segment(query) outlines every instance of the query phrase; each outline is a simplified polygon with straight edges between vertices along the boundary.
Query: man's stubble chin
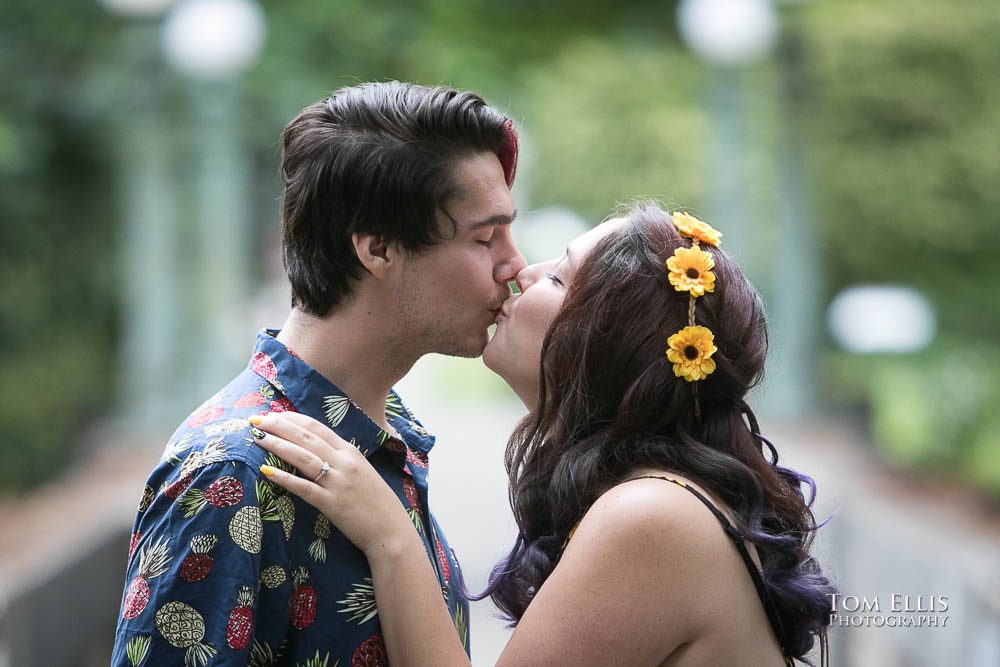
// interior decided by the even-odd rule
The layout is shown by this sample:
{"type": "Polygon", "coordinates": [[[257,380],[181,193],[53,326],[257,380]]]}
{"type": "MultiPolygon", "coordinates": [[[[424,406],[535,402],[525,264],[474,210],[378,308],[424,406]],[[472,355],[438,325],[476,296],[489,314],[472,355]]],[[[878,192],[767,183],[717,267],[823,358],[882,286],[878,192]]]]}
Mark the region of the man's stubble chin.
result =
{"type": "Polygon", "coordinates": [[[488,331],[484,329],[477,331],[467,327],[460,327],[454,318],[443,321],[427,322],[418,329],[411,329],[404,344],[412,350],[419,356],[432,353],[461,358],[476,358],[481,355],[489,340],[488,331]]]}
{"type": "Polygon", "coordinates": [[[475,336],[467,335],[463,336],[456,334],[449,337],[440,337],[428,352],[432,352],[448,356],[463,358],[475,358],[480,357],[488,342],[488,333],[484,330],[475,336]]]}

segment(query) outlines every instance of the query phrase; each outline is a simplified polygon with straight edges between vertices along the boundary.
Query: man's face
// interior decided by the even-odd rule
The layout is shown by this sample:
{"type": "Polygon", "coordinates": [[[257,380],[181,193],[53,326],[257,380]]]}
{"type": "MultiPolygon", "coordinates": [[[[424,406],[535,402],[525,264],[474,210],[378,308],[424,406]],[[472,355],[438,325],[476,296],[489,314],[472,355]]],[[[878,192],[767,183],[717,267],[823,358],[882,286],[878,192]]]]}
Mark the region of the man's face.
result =
{"type": "Polygon", "coordinates": [[[435,352],[454,356],[473,357],[480,355],[488,340],[487,332],[504,300],[511,296],[508,284],[526,264],[512,239],[509,227],[516,214],[513,198],[505,180],[499,160],[492,153],[483,153],[460,160],[455,166],[455,179],[461,190],[437,212],[437,222],[447,237],[423,253],[407,253],[396,291],[397,308],[409,343],[413,344],[419,353],[435,352]],[[450,238],[453,224],[455,228],[454,238],[450,238]]]}

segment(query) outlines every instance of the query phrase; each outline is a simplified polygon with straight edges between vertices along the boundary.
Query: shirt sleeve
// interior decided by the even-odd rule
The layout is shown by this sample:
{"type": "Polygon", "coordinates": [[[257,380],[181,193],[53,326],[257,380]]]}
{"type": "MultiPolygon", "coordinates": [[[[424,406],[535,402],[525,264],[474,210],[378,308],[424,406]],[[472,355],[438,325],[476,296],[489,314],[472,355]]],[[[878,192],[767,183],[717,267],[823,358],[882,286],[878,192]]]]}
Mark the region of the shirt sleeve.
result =
{"type": "Polygon", "coordinates": [[[286,537],[287,514],[281,511],[289,499],[242,460],[211,463],[179,477],[156,493],[136,519],[111,664],[115,667],[148,667],[184,665],[188,667],[269,664],[278,653],[288,628],[287,604],[290,591],[286,537]]]}

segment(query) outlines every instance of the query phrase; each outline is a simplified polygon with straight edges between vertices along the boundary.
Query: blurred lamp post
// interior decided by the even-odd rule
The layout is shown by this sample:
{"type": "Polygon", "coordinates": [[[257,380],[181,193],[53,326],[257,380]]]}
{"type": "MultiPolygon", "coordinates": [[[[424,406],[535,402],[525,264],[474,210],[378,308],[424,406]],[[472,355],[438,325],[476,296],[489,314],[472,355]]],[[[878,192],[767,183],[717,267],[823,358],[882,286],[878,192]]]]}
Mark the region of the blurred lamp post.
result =
{"type": "Polygon", "coordinates": [[[785,114],[778,171],[777,230],[774,243],[763,246],[753,239],[768,236],[761,227],[770,221],[755,221],[748,203],[754,199],[746,184],[747,106],[741,68],[770,54],[785,36],[781,34],[778,13],[770,0],[681,0],[676,8],[679,31],[687,46],[713,68],[716,81],[711,112],[716,140],[712,173],[716,176],[712,219],[726,235],[726,251],[735,256],[751,277],[760,282],[767,299],[772,348],[768,371],[767,391],[761,397],[764,410],[775,417],[794,418],[808,414],[813,409],[815,392],[814,369],[816,364],[815,305],[815,277],[818,272],[804,204],[799,161],[798,138],[794,128],[793,98],[786,58],[779,60],[785,114]]]}
{"type": "Polygon", "coordinates": [[[747,229],[748,198],[744,171],[747,141],[745,96],[742,83],[741,69],[769,53],[775,44],[778,27],[775,11],[769,0],[681,0],[677,7],[677,18],[680,35],[688,47],[705,62],[713,67],[714,87],[711,106],[712,129],[716,134],[712,172],[716,178],[712,218],[726,234],[726,246],[729,253],[740,254],[747,251],[747,229]]]}
{"type": "Polygon", "coordinates": [[[265,18],[255,0],[183,0],[166,18],[161,42],[169,63],[191,79],[199,166],[196,172],[198,243],[196,250],[200,263],[195,286],[200,298],[193,327],[195,339],[190,342],[196,348],[193,389],[207,394],[239,370],[253,341],[251,332],[246,331],[247,319],[250,251],[250,176],[239,130],[242,126],[237,91],[237,77],[255,62],[264,42],[265,18]]]}
{"type": "Polygon", "coordinates": [[[163,69],[156,46],[159,19],[172,0],[101,0],[101,4],[111,12],[127,19],[122,30],[121,58],[123,82],[116,88],[126,92],[112,101],[118,168],[116,180],[122,218],[122,233],[120,263],[123,309],[119,404],[123,420],[128,427],[147,431],[159,427],[171,413],[173,374],[176,346],[176,324],[180,308],[173,287],[177,266],[176,216],[170,181],[169,139],[162,112],[163,69]]]}

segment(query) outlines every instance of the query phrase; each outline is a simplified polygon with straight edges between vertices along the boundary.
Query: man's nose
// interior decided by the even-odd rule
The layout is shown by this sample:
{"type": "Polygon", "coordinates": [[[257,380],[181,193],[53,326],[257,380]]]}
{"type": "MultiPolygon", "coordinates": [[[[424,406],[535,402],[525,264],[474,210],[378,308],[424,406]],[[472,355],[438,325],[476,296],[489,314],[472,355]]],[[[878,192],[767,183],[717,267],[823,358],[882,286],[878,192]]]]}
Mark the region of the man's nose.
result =
{"type": "Polygon", "coordinates": [[[494,270],[494,281],[505,284],[513,280],[526,267],[526,262],[523,256],[515,246],[511,244],[512,251],[510,255],[497,265],[494,270]]]}

